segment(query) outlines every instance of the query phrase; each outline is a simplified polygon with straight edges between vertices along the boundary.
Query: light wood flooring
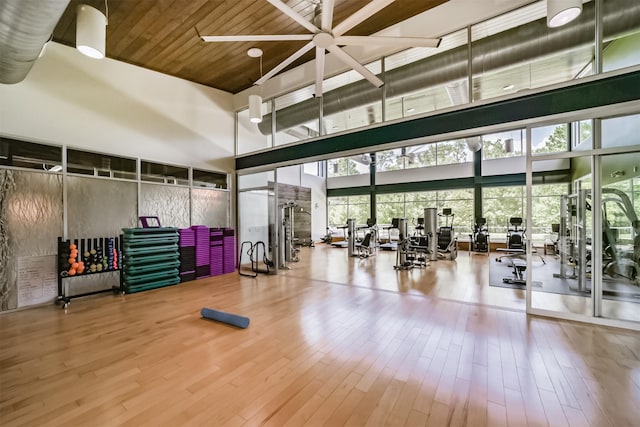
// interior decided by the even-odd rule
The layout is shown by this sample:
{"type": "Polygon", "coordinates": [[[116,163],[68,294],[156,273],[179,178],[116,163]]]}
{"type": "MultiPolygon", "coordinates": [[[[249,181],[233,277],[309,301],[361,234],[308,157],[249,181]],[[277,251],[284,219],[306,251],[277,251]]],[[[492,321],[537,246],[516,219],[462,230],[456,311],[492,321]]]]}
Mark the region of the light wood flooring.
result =
{"type": "MultiPolygon", "coordinates": [[[[449,268],[443,263],[431,269],[437,278],[428,283],[424,270],[395,273],[391,267],[378,271],[374,260],[332,261],[335,251],[303,248],[302,260],[284,274],[253,279],[231,274],[127,296],[104,295],[73,301],[67,312],[58,307],[47,306],[0,315],[0,426],[116,426],[120,425],[179,426],[302,426],[381,425],[400,426],[637,426],[640,419],[640,333],[528,316],[518,309],[455,301],[446,294],[448,284],[473,281],[472,267],[449,268]],[[199,318],[202,306],[250,316],[250,328],[243,330],[199,318]]],[[[467,290],[469,301],[492,290],[467,290]]],[[[507,292],[504,301],[519,300],[518,294],[507,292]]]]}

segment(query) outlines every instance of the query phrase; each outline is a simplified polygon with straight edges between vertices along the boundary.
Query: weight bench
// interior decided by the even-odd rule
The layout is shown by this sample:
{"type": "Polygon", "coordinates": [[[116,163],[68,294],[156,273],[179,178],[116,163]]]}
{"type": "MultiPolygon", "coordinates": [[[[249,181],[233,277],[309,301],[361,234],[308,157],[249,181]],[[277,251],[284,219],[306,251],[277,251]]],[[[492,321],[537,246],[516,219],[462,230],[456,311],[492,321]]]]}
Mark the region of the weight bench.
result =
{"type": "Polygon", "coordinates": [[[523,285],[526,285],[526,279],[525,275],[526,269],[526,263],[522,260],[512,258],[513,275],[514,277],[503,278],[503,283],[523,285]]]}
{"type": "MultiPolygon", "coordinates": [[[[524,249],[497,248],[496,251],[501,252],[506,254],[500,256],[496,258],[496,262],[502,262],[502,258],[509,258],[513,260],[526,255],[526,250],[524,249]]],[[[538,254],[536,248],[532,249],[532,253],[539,257],[543,264],[546,264],[546,262],[542,255],[538,254]]]]}

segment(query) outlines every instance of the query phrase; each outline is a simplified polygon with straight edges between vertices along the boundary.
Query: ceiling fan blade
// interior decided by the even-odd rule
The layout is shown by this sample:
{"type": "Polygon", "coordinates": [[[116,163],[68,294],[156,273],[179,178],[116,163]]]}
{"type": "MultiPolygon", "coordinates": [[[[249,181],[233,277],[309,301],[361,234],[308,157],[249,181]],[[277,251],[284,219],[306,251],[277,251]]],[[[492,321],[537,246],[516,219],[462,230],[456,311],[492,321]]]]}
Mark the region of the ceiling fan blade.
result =
{"type": "Polygon", "coordinates": [[[266,0],[285,14],[313,33],[320,32],[320,29],[307,20],[293,9],[279,0],[266,0]]]}
{"type": "Polygon", "coordinates": [[[332,45],[326,48],[332,53],[340,60],[347,65],[351,67],[369,81],[376,87],[380,87],[385,83],[381,80],[365,67],[336,45],[332,45]]]}
{"type": "Polygon", "coordinates": [[[297,51],[274,68],[254,83],[257,85],[261,85],[279,72],[293,62],[310,50],[315,46],[313,42],[309,42],[303,47],[297,51]]]}
{"type": "Polygon", "coordinates": [[[441,38],[404,37],[390,37],[368,36],[342,36],[334,38],[336,45],[359,46],[381,46],[404,47],[431,47],[435,48],[439,46],[441,38]]]}
{"type": "Polygon", "coordinates": [[[334,37],[340,36],[367,19],[393,2],[395,0],[373,0],[365,6],[337,25],[335,27],[332,32],[334,37]]]}
{"type": "Polygon", "coordinates": [[[315,92],[315,97],[321,97],[323,92],[323,88],[322,86],[324,73],[325,59],[325,49],[323,48],[316,47],[316,69],[315,92]]]}
{"type": "Polygon", "coordinates": [[[208,42],[234,42],[257,41],[286,41],[307,40],[311,40],[314,36],[311,34],[301,34],[299,35],[241,35],[219,36],[200,36],[203,41],[208,42]]]}
{"type": "Polygon", "coordinates": [[[334,5],[334,0],[323,0],[322,3],[321,26],[321,29],[326,32],[331,32],[333,19],[334,5]]]}

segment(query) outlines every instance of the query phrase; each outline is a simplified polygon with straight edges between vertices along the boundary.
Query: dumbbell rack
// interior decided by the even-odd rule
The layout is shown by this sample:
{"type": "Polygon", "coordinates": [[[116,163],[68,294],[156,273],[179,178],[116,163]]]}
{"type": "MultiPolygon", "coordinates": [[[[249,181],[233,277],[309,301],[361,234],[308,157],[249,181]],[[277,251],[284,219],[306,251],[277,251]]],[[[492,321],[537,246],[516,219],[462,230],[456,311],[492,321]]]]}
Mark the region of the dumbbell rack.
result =
{"type": "Polygon", "coordinates": [[[123,229],[123,264],[121,270],[121,292],[126,293],[133,293],[173,285],[180,283],[179,273],[178,269],[180,265],[178,246],[179,237],[177,228],[167,227],[156,227],[154,228],[137,228],[123,229]]]}
{"type": "MultiPolygon", "coordinates": [[[[78,298],[101,293],[110,292],[118,293],[120,288],[116,286],[112,286],[111,288],[77,294],[69,295],[65,292],[64,283],[65,279],[72,279],[117,271],[119,271],[122,259],[122,240],[120,236],[113,237],[82,238],[63,240],[62,236],[58,238],[57,261],[57,275],[58,295],[56,299],[56,304],[62,304],[62,308],[67,308],[73,298],[78,298]],[[116,253],[107,254],[107,267],[100,270],[91,271],[91,268],[87,266],[83,271],[72,276],[69,275],[70,265],[68,261],[70,254],[70,246],[72,243],[76,245],[78,251],[78,255],[75,261],[83,261],[85,252],[90,252],[99,248],[103,250],[110,248],[110,241],[116,253]]],[[[104,260],[100,260],[100,264],[104,267],[104,260]]]]}

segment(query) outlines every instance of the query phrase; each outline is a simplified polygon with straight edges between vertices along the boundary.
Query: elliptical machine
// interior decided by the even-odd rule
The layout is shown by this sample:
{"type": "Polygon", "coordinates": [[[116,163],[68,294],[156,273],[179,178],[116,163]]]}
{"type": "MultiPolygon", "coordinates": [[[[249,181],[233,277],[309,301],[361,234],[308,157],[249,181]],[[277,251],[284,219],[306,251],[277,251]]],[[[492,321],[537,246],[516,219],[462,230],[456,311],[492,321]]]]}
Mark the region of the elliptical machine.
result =
{"type": "Polygon", "coordinates": [[[454,216],[455,216],[450,208],[443,208],[442,214],[438,214],[438,218],[445,217],[445,225],[439,227],[437,234],[438,257],[447,260],[454,260],[457,258],[458,246],[457,238],[455,236],[455,231],[453,226],[454,216]],[[449,224],[449,218],[451,218],[451,224],[449,224]]]}
{"type": "Polygon", "coordinates": [[[472,234],[468,236],[470,236],[470,244],[469,249],[470,251],[486,253],[489,255],[490,249],[490,237],[487,223],[486,218],[478,217],[475,222],[472,234]]]}

